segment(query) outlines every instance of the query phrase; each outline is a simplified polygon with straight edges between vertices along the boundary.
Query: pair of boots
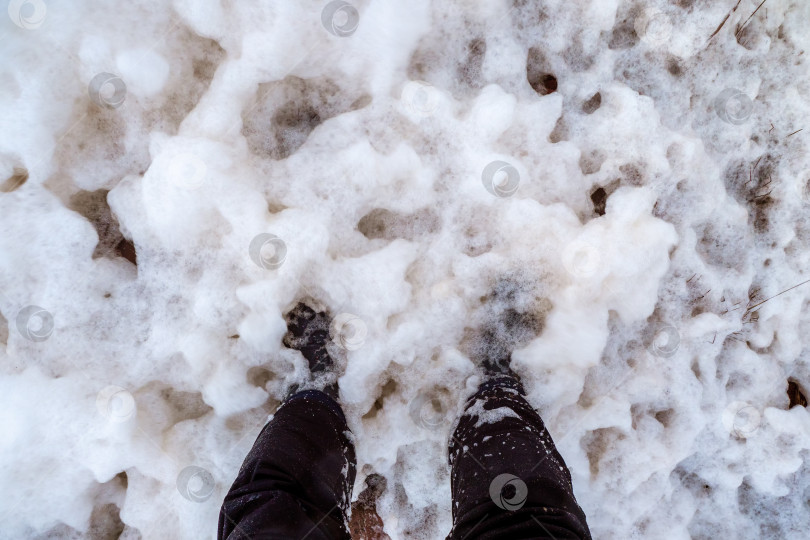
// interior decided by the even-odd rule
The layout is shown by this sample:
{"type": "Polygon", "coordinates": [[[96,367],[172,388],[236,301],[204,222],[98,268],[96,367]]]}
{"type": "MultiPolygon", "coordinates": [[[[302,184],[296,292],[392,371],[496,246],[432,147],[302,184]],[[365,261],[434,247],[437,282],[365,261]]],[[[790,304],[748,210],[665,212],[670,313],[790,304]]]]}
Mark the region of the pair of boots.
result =
{"type": "MultiPolygon", "coordinates": [[[[486,379],[469,399],[449,444],[453,524],[448,539],[591,539],[584,514],[573,495],[570,473],[537,412],[526,402],[522,386],[502,361],[485,363],[486,379]]],[[[325,389],[298,391],[288,398],[258,436],[222,505],[217,538],[231,540],[288,539],[350,539],[347,522],[356,470],[354,447],[344,414],[336,399],[335,379],[327,377],[325,389]]],[[[314,379],[329,374],[333,364],[325,345],[329,337],[329,317],[300,303],[287,317],[289,331],[283,340],[286,346],[300,350],[308,360],[314,379]]]]}

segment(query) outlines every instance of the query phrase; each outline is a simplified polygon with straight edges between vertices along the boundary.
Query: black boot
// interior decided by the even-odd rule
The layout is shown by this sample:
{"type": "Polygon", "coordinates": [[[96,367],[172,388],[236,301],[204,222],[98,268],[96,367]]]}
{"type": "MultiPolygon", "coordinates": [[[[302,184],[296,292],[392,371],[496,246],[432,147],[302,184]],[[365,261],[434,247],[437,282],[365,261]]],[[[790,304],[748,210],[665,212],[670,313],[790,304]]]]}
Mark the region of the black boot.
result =
{"type": "Polygon", "coordinates": [[[507,276],[499,279],[489,294],[481,299],[483,306],[478,315],[479,324],[477,328],[468,328],[463,349],[474,362],[481,367],[486,378],[498,377],[505,375],[518,379],[510,368],[512,351],[524,345],[541,333],[544,324],[546,312],[550,309],[550,303],[547,299],[537,296],[532,283],[522,281],[513,276],[507,276]]]}
{"type": "Polygon", "coordinates": [[[331,321],[330,315],[325,311],[317,312],[303,302],[299,302],[296,306],[285,315],[288,329],[282,341],[286,347],[300,351],[307,360],[314,387],[322,390],[335,400],[338,396],[337,377],[337,371],[334,360],[328,349],[330,342],[329,328],[331,321]]]}

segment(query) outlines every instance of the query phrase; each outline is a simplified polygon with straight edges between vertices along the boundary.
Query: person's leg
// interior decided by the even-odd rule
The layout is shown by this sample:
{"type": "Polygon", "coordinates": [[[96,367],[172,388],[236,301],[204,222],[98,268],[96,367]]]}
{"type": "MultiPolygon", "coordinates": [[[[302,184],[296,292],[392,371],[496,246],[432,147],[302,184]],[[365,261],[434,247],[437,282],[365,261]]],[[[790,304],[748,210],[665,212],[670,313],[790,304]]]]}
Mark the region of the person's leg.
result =
{"type": "Polygon", "coordinates": [[[348,427],[339,405],[325,393],[315,390],[307,390],[294,395],[287,400],[261,432],[223,503],[219,520],[218,539],[257,539],[265,538],[350,539],[346,522],[355,471],[354,447],[348,437],[348,427]]]}
{"type": "Polygon", "coordinates": [[[311,378],[307,385],[321,388],[325,391],[310,389],[295,393],[285,401],[259,435],[243,464],[221,507],[218,531],[219,540],[301,539],[351,539],[346,522],[356,470],[355,453],[345,417],[337,401],[337,370],[329,350],[329,315],[324,312],[317,312],[304,304],[299,304],[286,315],[288,330],[283,341],[286,346],[301,351],[309,363],[311,378]]]}
{"type": "Polygon", "coordinates": [[[453,528],[448,538],[453,540],[492,539],[591,539],[585,516],[574,496],[569,471],[538,414],[525,400],[523,388],[515,378],[504,370],[502,374],[492,374],[469,400],[450,443],[453,528]]]}

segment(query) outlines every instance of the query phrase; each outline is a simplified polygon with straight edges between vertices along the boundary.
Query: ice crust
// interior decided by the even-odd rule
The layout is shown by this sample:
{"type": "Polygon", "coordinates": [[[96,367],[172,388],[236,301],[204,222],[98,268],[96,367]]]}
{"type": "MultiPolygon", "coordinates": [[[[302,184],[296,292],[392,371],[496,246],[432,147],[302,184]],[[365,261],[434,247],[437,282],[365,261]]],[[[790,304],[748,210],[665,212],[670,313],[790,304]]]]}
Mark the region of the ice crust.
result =
{"type": "Polygon", "coordinates": [[[810,277],[810,70],[810,3],[770,0],[745,23],[760,3],[752,0],[353,1],[333,26],[323,22],[327,1],[257,2],[198,0],[123,2],[9,2],[9,16],[0,22],[0,400],[0,536],[7,538],[215,538],[218,508],[252,442],[289,387],[307,375],[303,357],[281,346],[284,310],[308,296],[340,316],[335,338],[347,357],[339,393],[358,450],[356,497],[371,472],[388,479],[377,509],[391,538],[437,539],[451,530],[447,445],[455,420],[480,376],[466,352],[473,330],[509,308],[533,316],[536,332],[516,345],[513,365],[571,469],[574,487],[595,538],[804,538],[810,527],[810,415],[802,405],[788,409],[787,379],[810,388],[810,283],[746,310],[810,277]],[[481,176],[497,160],[519,179],[516,189],[481,176]],[[492,304],[484,301],[505,277],[517,286],[492,304]],[[262,234],[281,240],[269,253],[250,246],[262,234]],[[94,80],[111,83],[93,96],[94,80]]]}

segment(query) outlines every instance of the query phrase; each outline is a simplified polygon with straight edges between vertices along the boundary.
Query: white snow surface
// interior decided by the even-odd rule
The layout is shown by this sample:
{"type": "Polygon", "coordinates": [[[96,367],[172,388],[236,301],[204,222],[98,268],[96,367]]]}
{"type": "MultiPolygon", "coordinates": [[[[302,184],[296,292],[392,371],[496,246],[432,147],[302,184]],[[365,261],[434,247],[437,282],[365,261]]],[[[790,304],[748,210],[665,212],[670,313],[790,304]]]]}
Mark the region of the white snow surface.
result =
{"type": "Polygon", "coordinates": [[[340,317],[335,332],[347,358],[339,394],[357,445],[356,497],[371,472],[388,479],[377,507],[391,538],[442,539],[452,526],[447,445],[453,424],[480,377],[464,346],[470,332],[493,315],[482,300],[506,277],[518,290],[495,311],[516,306],[541,324],[513,353],[513,365],[566,461],[595,538],[803,538],[810,526],[810,416],[804,406],[788,407],[787,382],[810,386],[810,283],[758,304],[810,278],[810,69],[810,2],[783,0],[754,0],[598,0],[314,1],[150,0],[134,2],[12,0],[0,25],[0,448],[0,535],[4,538],[215,538],[219,506],[253,440],[292,384],[307,376],[302,355],[282,346],[283,314],[301,298],[313,298],[340,317]],[[600,188],[608,195],[603,216],[594,207],[600,188]],[[129,241],[137,253],[137,265],[122,256],[129,241]]]}

